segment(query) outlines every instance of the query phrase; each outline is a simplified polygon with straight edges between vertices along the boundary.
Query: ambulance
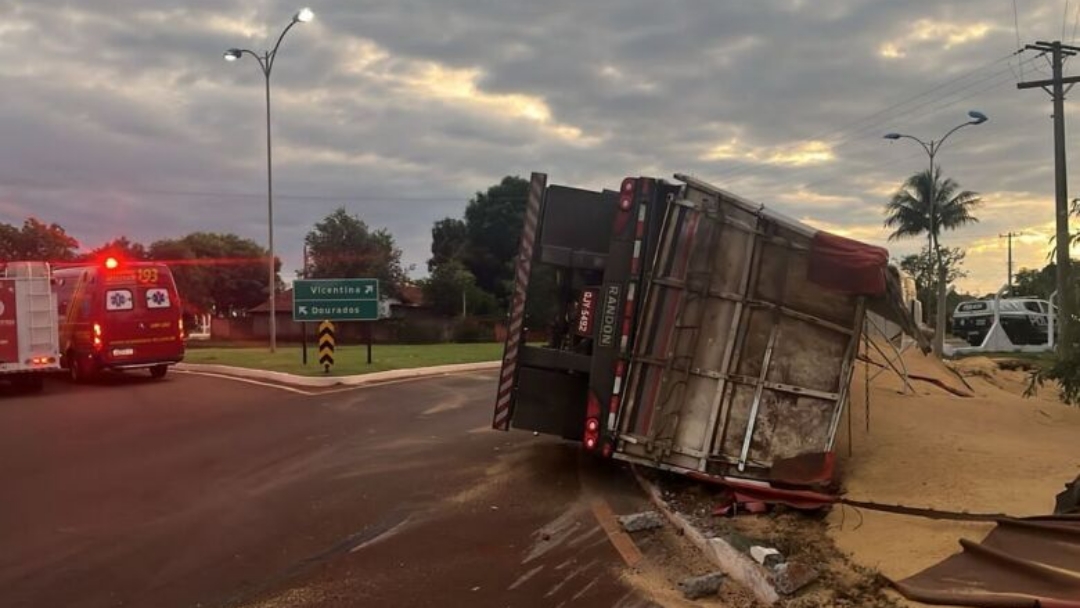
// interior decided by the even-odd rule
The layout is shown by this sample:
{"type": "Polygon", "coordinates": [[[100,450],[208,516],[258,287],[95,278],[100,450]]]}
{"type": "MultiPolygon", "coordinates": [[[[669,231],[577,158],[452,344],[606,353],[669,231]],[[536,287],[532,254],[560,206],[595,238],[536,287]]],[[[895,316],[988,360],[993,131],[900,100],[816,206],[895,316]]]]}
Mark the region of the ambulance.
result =
{"type": "Polygon", "coordinates": [[[109,257],[99,263],[54,270],[54,280],[59,316],[59,335],[63,366],[75,382],[91,381],[102,371],[148,370],[152,378],[164,378],[170,366],[184,358],[185,344],[181,303],[174,279],[168,267],[160,263],[129,261],[109,257]]]}

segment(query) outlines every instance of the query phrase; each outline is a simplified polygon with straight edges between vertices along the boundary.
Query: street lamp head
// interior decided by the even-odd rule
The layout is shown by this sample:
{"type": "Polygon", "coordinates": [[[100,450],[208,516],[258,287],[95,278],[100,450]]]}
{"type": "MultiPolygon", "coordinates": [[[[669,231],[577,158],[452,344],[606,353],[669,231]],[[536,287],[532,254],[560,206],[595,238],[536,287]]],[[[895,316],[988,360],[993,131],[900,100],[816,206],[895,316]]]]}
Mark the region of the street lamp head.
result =
{"type": "Polygon", "coordinates": [[[968,112],[969,117],[972,119],[971,123],[976,125],[981,124],[989,120],[987,116],[983,113],[978,111],[973,110],[968,112]]]}
{"type": "Polygon", "coordinates": [[[886,139],[893,140],[897,140],[901,138],[901,134],[897,133],[889,133],[883,136],[886,139]]]}
{"type": "Polygon", "coordinates": [[[314,17],[314,12],[310,8],[306,7],[299,10],[294,17],[294,21],[304,23],[310,22],[314,17]]]}
{"type": "Polygon", "coordinates": [[[225,60],[231,62],[238,60],[242,55],[242,51],[239,49],[233,48],[226,51],[225,50],[224,57],[225,60]]]}

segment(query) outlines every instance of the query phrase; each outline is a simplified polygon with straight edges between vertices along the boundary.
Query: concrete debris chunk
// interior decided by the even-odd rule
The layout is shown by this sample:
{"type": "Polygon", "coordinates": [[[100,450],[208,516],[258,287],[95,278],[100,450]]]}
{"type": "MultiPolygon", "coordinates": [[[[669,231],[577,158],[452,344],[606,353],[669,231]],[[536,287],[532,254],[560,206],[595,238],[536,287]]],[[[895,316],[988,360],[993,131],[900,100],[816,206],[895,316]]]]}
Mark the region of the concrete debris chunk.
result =
{"type": "Polygon", "coordinates": [[[768,568],[773,568],[784,561],[782,554],[774,548],[754,545],[750,549],[750,555],[760,564],[768,568]]]}
{"type": "Polygon", "coordinates": [[[647,511],[643,512],[622,516],[618,518],[621,525],[626,532],[630,533],[658,528],[663,526],[664,521],[662,516],[657,511],[647,511]]]}
{"type": "Polygon", "coordinates": [[[715,595],[718,593],[724,578],[724,574],[720,572],[713,572],[708,574],[687,579],[679,583],[678,587],[686,599],[691,600],[696,600],[715,595]]]}
{"type": "Polygon", "coordinates": [[[775,588],[782,595],[792,595],[818,578],[819,572],[804,563],[797,561],[791,561],[777,565],[774,569],[772,577],[775,588]]]}

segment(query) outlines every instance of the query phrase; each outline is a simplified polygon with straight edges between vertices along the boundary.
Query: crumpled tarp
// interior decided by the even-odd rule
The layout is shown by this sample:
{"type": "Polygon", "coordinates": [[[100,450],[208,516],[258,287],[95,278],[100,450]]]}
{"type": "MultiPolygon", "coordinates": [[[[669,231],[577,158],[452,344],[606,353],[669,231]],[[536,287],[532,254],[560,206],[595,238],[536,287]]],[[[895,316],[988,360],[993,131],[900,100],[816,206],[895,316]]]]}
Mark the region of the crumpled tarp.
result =
{"type": "Polygon", "coordinates": [[[1080,608],[1080,515],[1058,515],[1043,517],[999,520],[996,528],[979,544],[961,538],[963,551],[913,576],[892,584],[908,599],[931,604],[1002,608],[1080,608]]]}
{"type": "Polygon", "coordinates": [[[808,273],[808,278],[820,286],[845,293],[872,296],[880,296],[886,292],[886,270],[888,266],[888,253],[885,249],[822,231],[815,233],[812,240],[808,273]]]}

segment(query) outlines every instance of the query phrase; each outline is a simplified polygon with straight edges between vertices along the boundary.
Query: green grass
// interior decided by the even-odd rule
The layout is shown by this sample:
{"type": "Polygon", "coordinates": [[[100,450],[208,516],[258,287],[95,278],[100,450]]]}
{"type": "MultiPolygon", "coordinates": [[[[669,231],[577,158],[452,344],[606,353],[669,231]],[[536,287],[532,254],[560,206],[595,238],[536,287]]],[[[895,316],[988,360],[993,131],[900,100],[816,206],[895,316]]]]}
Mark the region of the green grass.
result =
{"type": "MultiPolygon", "coordinates": [[[[334,354],[335,362],[329,375],[339,376],[450,364],[495,361],[502,357],[503,343],[479,343],[475,344],[388,345],[372,345],[372,365],[366,363],[366,346],[339,346],[334,354]]],[[[226,365],[283,372],[300,375],[323,376],[323,368],[317,364],[318,354],[316,348],[309,346],[308,353],[309,365],[303,366],[300,345],[279,346],[276,353],[271,354],[267,347],[229,347],[191,348],[186,353],[185,362],[189,363],[226,365]]]]}

